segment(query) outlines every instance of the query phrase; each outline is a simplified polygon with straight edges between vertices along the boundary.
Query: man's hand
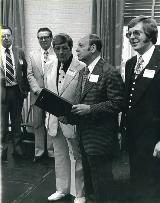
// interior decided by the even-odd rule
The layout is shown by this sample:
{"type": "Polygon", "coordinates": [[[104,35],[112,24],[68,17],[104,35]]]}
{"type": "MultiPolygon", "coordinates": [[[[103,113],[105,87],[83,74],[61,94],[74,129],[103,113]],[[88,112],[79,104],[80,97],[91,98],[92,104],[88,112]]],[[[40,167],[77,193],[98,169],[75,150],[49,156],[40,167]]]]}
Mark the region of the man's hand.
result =
{"type": "Polygon", "coordinates": [[[37,97],[39,95],[42,89],[40,89],[36,91],[35,94],[37,97]]]}
{"type": "Polygon", "coordinates": [[[68,122],[67,118],[63,116],[59,116],[58,118],[58,122],[59,121],[64,124],[68,124],[68,122]]]}
{"type": "Polygon", "coordinates": [[[72,108],[71,113],[82,116],[83,115],[89,114],[90,112],[90,105],[83,104],[79,104],[77,105],[73,105],[72,108]]]}
{"type": "Polygon", "coordinates": [[[155,146],[153,154],[154,157],[160,158],[160,140],[155,146]]]}

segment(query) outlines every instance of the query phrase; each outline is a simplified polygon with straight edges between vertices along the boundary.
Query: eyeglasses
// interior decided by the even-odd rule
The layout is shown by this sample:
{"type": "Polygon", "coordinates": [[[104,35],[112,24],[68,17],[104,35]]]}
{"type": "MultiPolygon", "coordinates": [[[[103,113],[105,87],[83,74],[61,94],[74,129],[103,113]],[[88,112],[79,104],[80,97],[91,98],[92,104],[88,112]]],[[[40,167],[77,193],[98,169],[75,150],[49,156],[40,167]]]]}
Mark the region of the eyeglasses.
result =
{"type": "Polygon", "coordinates": [[[41,37],[39,37],[37,38],[41,41],[50,39],[50,36],[45,36],[41,37]]]}
{"type": "Polygon", "coordinates": [[[1,36],[3,39],[6,38],[11,38],[11,34],[5,34],[1,36]]]}
{"type": "Polygon", "coordinates": [[[126,33],[126,37],[129,38],[130,38],[133,33],[134,38],[135,37],[138,37],[142,34],[140,33],[144,33],[142,31],[136,30],[135,31],[126,33]]]}

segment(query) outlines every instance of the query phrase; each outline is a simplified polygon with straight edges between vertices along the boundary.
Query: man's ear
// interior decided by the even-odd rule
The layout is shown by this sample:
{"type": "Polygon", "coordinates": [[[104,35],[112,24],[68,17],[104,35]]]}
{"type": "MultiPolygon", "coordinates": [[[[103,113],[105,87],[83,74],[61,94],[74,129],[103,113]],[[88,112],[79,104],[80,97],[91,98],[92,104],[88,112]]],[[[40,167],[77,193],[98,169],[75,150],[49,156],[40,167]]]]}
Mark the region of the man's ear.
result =
{"type": "Polygon", "coordinates": [[[90,46],[90,49],[93,54],[96,50],[96,45],[94,44],[90,46]]]}

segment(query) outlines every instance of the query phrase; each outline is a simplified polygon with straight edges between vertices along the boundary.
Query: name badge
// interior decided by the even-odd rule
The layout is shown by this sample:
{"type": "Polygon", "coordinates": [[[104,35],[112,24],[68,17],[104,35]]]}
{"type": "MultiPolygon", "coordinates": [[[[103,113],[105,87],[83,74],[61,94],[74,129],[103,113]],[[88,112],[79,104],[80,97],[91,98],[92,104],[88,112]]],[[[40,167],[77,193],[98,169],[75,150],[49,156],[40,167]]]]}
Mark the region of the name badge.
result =
{"type": "Polygon", "coordinates": [[[21,59],[19,59],[19,64],[22,65],[23,65],[23,60],[21,59]]]}
{"type": "Polygon", "coordinates": [[[75,77],[76,71],[69,69],[68,68],[67,74],[73,77],[74,75],[75,77]]]}
{"type": "Polygon", "coordinates": [[[89,80],[90,82],[94,82],[97,83],[99,76],[100,75],[95,75],[91,74],[89,80]]]}
{"type": "Polygon", "coordinates": [[[143,77],[149,78],[153,78],[155,74],[155,70],[153,70],[145,69],[144,74],[143,72],[143,77]]]}

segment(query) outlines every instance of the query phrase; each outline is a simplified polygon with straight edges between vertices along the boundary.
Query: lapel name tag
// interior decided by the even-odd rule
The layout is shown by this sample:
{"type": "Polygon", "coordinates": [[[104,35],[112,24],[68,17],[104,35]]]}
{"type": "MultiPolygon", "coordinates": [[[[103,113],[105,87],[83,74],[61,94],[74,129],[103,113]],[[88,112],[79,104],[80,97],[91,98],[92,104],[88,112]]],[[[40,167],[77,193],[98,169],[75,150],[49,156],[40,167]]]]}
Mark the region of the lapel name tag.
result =
{"type": "Polygon", "coordinates": [[[22,65],[23,65],[23,60],[21,59],[19,59],[19,64],[22,65]]]}
{"type": "Polygon", "coordinates": [[[153,70],[145,69],[144,74],[143,72],[143,77],[149,78],[153,78],[155,74],[155,70],[153,70]]]}
{"type": "Polygon", "coordinates": [[[75,76],[76,72],[76,71],[69,69],[68,68],[67,74],[73,77],[75,76]]]}
{"type": "Polygon", "coordinates": [[[99,75],[95,75],[91,74],[89,80],[90,82],[94,82],[97,83],[98,81],[99,75]]]}

